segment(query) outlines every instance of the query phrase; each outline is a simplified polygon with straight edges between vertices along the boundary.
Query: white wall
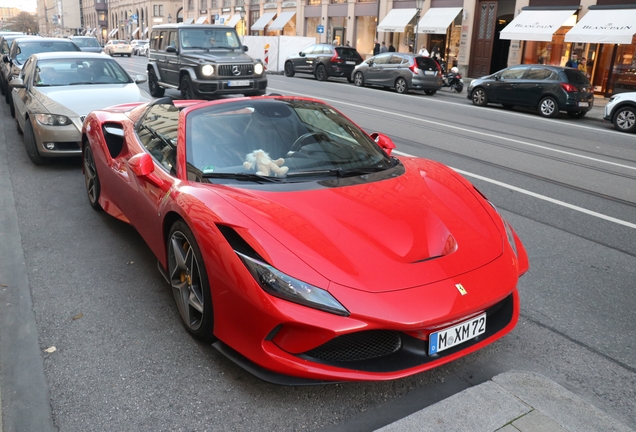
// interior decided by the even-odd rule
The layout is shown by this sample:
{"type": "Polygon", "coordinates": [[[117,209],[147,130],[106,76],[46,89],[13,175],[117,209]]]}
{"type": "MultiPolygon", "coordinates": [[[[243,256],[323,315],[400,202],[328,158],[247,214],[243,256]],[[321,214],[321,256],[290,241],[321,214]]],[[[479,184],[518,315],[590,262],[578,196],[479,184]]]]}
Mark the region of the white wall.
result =
{"type": "Polygon", "coordinates": [[[308,46],[316,43],[316,39],[312,37],[290,36],[244,36],[242,43],[248,47],[248,54],[254,58],[261,59],[265,64],[267,70],[273,72],[282,72],[284,69],[284,63],[287,57],[298,53],[308,46]]]}

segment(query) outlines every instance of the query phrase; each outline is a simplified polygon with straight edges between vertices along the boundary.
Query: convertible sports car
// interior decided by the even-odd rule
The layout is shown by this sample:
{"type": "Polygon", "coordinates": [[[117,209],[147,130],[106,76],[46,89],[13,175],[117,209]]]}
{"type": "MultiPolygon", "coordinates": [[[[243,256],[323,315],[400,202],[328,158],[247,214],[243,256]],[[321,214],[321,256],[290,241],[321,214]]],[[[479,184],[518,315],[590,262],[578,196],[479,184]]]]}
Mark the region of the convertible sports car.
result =
{"type": "Polygon", "coordinates": [[[85,181],[90,205],[136,227],[158,259],[158,267],[170,285],[184,326],[193,336],[214,342],[216,348],[259,378],[279,384],[303,384],[352,380],[386,380],[408,376],[444,364],[481,348],[509,333],[517,322],[519,310],[517,280],[530,267],[525,249],[510,225],[475,187],[453,170],[432,160],[390,156],[395,144],[384,134],[367,134],[337,110],[315,99],[277,96],[202,101],[158,99],[150,103],[122,105],[92,112],[84,122],[82,141],[85,181]]]}

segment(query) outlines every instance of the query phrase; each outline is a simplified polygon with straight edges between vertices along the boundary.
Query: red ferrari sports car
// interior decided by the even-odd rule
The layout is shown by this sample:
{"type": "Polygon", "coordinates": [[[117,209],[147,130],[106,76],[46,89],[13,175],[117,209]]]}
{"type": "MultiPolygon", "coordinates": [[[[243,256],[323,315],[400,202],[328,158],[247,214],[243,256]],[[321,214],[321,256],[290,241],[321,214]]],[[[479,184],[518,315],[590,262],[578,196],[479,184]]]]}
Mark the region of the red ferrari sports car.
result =
{"type": "Polygon", "coordinates": [[[388,380],[416,374],[474,352],[512,331],[519,314],[517,279],[530,268],[526,251],[514,231],[485,197],[457,172],[433,160],[391,156],[394,144],[385,134],[367,134],[340,112],[321,101],[305,98],[269,96],[201,102],[158,99],[150,103],[121,105],[90,113],[84,124],[82,143],[85,180],[90,205],[134,226],[158,258],[158,267],[171,287],[184,326],[193,336],[214,342],[216,348],[256,376],[277,384],[301,384],[354,380],[388,380]]]}

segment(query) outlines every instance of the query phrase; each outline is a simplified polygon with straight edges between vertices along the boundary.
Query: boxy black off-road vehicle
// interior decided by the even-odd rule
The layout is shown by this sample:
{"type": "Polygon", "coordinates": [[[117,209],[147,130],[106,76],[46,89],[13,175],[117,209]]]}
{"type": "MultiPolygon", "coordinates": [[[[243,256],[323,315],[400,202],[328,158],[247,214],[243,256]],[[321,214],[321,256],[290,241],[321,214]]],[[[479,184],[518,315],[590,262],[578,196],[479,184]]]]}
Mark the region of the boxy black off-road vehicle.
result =
{"type": "Polygon", "coordinates": [[[227,94],[243,94],[247,97],[266,94],[267,80],[263,63],[246,54],[247,47],[242,44],[235,29],[224,25],[173,24],[154,26],[150,37],[149,62],[147,67],[149,88],[152,96],[157,97],[163,96],[166,88],[179,89],[183,99],[208,99],[227,94]]]}

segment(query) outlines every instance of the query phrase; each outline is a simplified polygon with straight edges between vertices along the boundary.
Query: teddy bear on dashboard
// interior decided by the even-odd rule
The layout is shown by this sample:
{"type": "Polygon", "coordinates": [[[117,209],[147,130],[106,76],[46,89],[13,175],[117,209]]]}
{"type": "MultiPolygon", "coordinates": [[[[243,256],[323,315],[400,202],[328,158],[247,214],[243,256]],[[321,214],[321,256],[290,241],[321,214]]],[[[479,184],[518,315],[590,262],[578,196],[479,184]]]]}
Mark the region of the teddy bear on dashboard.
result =
{"type": "Polygon", "coordinates": [[[290,167],[282,166],[285,161],[282,157],[276,160],[272,160],[266,152],[262,149],[258,149],[246,155],[246,160],[243,165],[245,169],[251,170],[252,169],[256,169],[256,175],[270,176],[272,175],[279,177],[284,176],[288,171],[290,167]]]}

